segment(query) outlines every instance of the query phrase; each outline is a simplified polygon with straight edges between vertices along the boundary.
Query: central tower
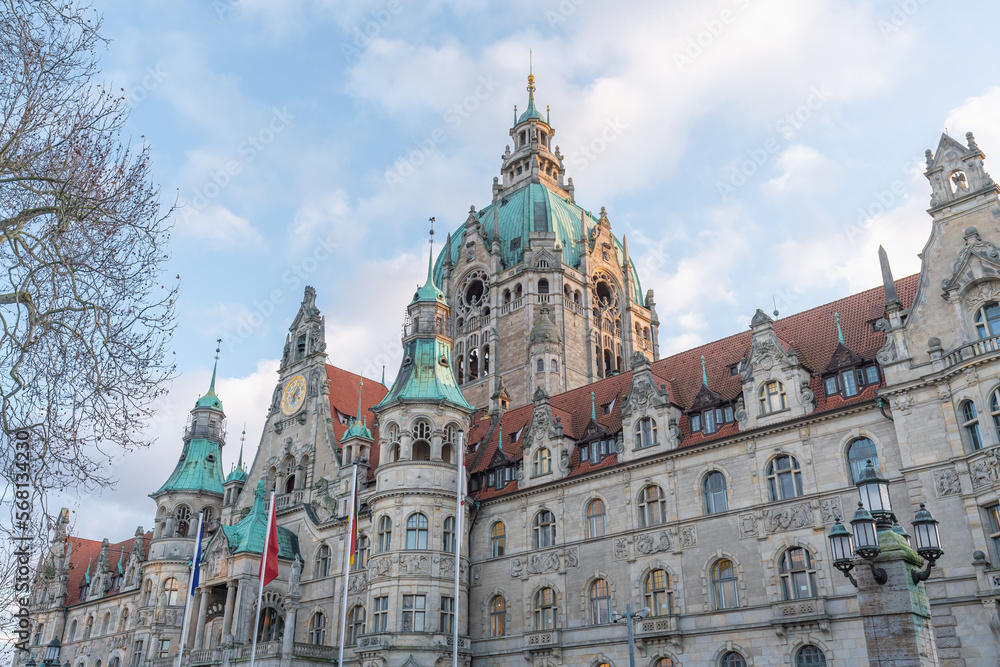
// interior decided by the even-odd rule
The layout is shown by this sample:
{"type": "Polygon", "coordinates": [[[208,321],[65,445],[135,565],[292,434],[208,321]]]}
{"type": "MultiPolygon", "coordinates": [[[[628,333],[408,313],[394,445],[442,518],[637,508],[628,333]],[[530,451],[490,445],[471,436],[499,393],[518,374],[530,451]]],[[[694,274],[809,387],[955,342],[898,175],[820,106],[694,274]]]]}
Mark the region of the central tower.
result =
{"type": "Polygon", "coordinates": [[[503,383],[514,407],[528,403],[537,387],[542,387],[550,396],[625,370],[626,361],[638,350],[653,360],[659,358],[657,321],[652,290],[643,294],[638,275],[629,257],[627,242],[616,239],[605,208],[596,215],[576,204],[573,178],[566,178],[564,162],[547,109],[544,116],[535,105],[534,76],[528,75],[528,106],[519,116],[515,107],[509,143],[502,157],[500,176],[493,179],[491,204],[477,211],[473,205],[464,224],[450,235],[435,265],[434,276],[446,295],[454,333],[454,372],[463,393],[471,405],[484,408],[503,383]]]}

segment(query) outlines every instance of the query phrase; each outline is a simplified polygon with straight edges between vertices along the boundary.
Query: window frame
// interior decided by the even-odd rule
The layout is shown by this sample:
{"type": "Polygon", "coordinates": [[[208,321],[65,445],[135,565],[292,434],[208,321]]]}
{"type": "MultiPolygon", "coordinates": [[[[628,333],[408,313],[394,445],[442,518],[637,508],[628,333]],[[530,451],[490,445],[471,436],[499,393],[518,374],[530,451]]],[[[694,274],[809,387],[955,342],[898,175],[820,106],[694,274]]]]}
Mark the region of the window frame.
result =
{"type": "Polygon", "coordinates": [[[817,597],[818,591],[816,579],[816,571],[812,555],[807,548],[799,546],[788,547],[783,551],[779,560],[779,578],[781,582],[782,596],[785,601],[793,601],[817,597]],[[807,594],[803,595],[800,590],[804,583],[807,587],[807,594]],[[802,555],[801,564],[795,563],[795,559],[798,554],[802,555]]]}
{"type": "Polygon", "coordinates": [[[794,663],[795,667],[809,667],[813,666],[824,667],[828,664],[824,651],[819,647],[813,644],[806,644],[798,649],[795,654],[794,663]],[[813,654],[808,656],[807,651],[813,654]]]}
{"type": "Polygon", "coordinates": [[[455,610],[454,598],[443,594],[440,599],[439,620],[439,631],[449,635],[453,633],[454,626],[455,610]]]}
{"type": "Polygon", "coordinates": [[[537,591],[533,597],[533,612],[534,632],[552,630],[556,628],[557,600],[557,596],[553,588],[549,587],[543,587],[537,591]]]}
{"type": "Polygon", "coordinates": [[[308,637],[310,645],[325,646],[326,632],[326,617],[324,612],[320,610],[315,612],[309,619],[309,632],[308,637]]]}
{"type": "Polygon", "coordinates": [[[501,594],[496,594],[491,599],[489,604],[490,624],[490,638],[496,638],[506,636],[506,619],[507,607],[506,600],[501,594]]]}
{"type": "Polygon", "coordinates": [[[702,486],[704,498],[704,504],[706,515],[712,515],[728,511],[728,481],[723,473],[717,470],[710,470],[703,479],[702,486]],[[714,480],[721,480],[721,488],[710,489],[710,483],[714,480]]]}
{"type": "Polygon", "coordinates": [[[401,619],[400,632],[426,632],[426,613],[427,611],[425,594],[406,594],[402,595],[401,619]]]}
{"type": "Polygon", "coordinates": [[[379,519],[378,530],[378,541],[379,553],[385,553],[391,551],[392,523],[392,519],[388,515],[384,515],[379,519]]]}
{"type": "Polygon", "coordinates": [[[652,483],[645,486],[640,490],[639,511],[640,527],[645,528],[663,525],[667,522],[665,495],[662,489],[659,485],[652,483]],[[648,493],[654,489],[658,492],[658,496],[654,497],[648,493]],[[655,521],[657,515],[659,520],[655,521]]]}
{"type": "Polygon", "coordinates": [[[314,561],[314,579],[324,578],[330,575],[330,569],[332,557],[332,551],[327,544],[321,543],[317,549],[314,561]]]}
{"type": "Polygon", "coordinates": [[[456,545],[456,521],[454,516],[447,516],[443,522],[442,545],[442,550],[447,553],[454,553],[456,545]]]}
{"type": "Polygon", "coordinates": [[[388,624],[388,596],[373,597],[373,632],[378,634],[387,632],[388,624]]]}
{"type": "Polygon", "coordinates": [[[987,515],[984,526],[987,530],[986,536],[994,551],[994,557],[1000,562],[1000,503],[995,503],[983,508],[987,515]]]}
{"type": "Polygon", "coordinates": [[[801,467],[795,457],[789,454],[779,454],[769,461],[766,468],[766,476],[770,501],[775,502],[796,498],[804,495],[801,467]],[[786,475],[791,479],[792,494],[787,496],[783,486],[786,475]],[[785,459],[790,460],[789,468],[778,468],[776,463],[785,459]]]}
{"type": "Polygon", "coordinates": [[[998,335],[1000,335],[1000,304],[994,301],[991,301],[984,304],[977,309],[974,321],[977,335],[980,340],[998,335]],[[989,314],[991,309],[996,309],[996,313],[997,317],[991,319],[989,314]],[[998,329],[994,332],[994,325],[998,329]]]}
{"type": "Polygon", "coordinates": [[[746,659],[739,651],[732,650],[723,655],[720,660],[720,667],[747,667],[746,659]]]}
{"type": "Polygon", "coordinates": [[[506,528],[503,520],[497,520],[491,525],[490,534],[490,543],[491,557],[495,558],[504,557],[506,549],[506,528]]]}
{"type": "Polygon", "coordinates": [[[650,610],[650,617],[661,617],[673,615],[673,596],[671,574],[662,568],[656,568],[649,571],[643,581],[643,589],[645,604],[650,610]],[[661,610],[665,605],[666,611],[661,610]],[[663,581],[656,581],[661,577],[663,581]]]}
{"type": "Polygon", "coordinates": [[[960,414],[959,416],[962,421],[962,431],[967,446],[973,451],[978,451],[983,449],[985,445],[982,435],[979,418],[978,410],[973,400],[968,399],[961,402],[959,408],[960,414]]]}
{"type": "Polygon", "coordinates": [[[428,546],[429,528],[429,522],[425,514],[419,512],[415,512],[407,517],[406,527],[405,550],[427,550],[428,546]]]}
{"type": "Polygon", "coordinates": [[[606,536],[606,510],[604,502],[601,498],[593,498],[588,502],[586,507],[587,531],[587,537],[591,539],[606,536]],[[599,505],[599,512],[594,509],[599,505]]]}
{"type": "Polygon", "coordinates": [[[655,419],[647,416],[636,421],[634,433],[635,437],[635,449],[642,449],[658,445],[658,438],[657,427],[655,419]]]}
{"type": "Polygon", "coordinates": [[[554,513],[550,510],[544,509],[536,513],[532,525],[532,544],[535,549],[547,548],[555,546],[556,534],[556,522],[554,513]]]}
{"type": "Polygon", "coordinates": [[[859,435],[848,442],[845,452],[848,465],[849,478],[852,485],[856,484],[867,464],[868,459],[872,460],[875,468],[881,470],[877,447],[874,441],[869,436],[859,435]],[[867,454],[855,456],[851,454],[856,445],[867,442],[869,446],[867,454]]]}
{"type": "Polygon", "coordinates": [[[532,476],[535,477],[551,474],[552,470],[551,465],[551,454],[548,448],[544,447],[539,447],[534,453],[532,459],[532,476]]]}
{"type": "Polygon", "coordinates": [[[739,587],[738,589],[739,578],[735,563],[731,558],[723,557],[718,559],[713,563],[710,571],[713,595],[714,609],[719,611],[740,608],[739,587]],[[723,564],[728,564],[727,568],[723,569],[723,564]],[[731,593],[731,597],[726,595],[727,591],[731,593]],[[725,574],[726,570],[730,574],[725,574]]]}
{"type": "Polygon", "coordinates": [[[611,592],[609,582],[603,578],[598,578],[593,582],[589,588],[589,601],[590,621],[592,625],[604,625],[611,622],[611,592]]]}
{"type": "Polygon", "coordinates": [[[762,385],[758,393],[760,413],[760,417],[778,413],[788,409],[786,392],[783,383],[778,380],[769,380],[762,385]],[[775,400],[779,401],[780,407],[774,408],[775,400]]]}

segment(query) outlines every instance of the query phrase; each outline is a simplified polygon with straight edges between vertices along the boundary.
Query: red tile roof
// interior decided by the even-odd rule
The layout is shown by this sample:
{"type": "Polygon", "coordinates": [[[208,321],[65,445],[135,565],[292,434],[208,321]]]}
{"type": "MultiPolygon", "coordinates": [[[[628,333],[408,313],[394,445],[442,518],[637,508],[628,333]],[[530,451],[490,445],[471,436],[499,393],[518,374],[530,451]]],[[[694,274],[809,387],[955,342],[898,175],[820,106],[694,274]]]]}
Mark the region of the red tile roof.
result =
{"type": "MultiPolygon", "coordinates": [[[[375,416],[371,408],[380,403],[389,390],[378,382],[328,364],[326,370],[329,383],[329,394],[333,423],[332,427],[339,447],[342,438],[349,427],[338,419],[338,413],[353,418],[357,415],[359,396],[359,384],[363,383],[361,390],[361,403],[362,419],[367,418],[367,424],[376,443],[378,442],[378,429],[375,424],[375,416]]],[[[379,451],[377,445],[371,448],[369,476],[371,476],[378,464],[379,451]]]]}
{"type": "MultiPolygon", "coordinates": [[[[813,374],[809,384],[816,397],[816,414],[872,400],[877,387],[869,386],[854,397],[825,396],[819,374],[827,367],[839,343],[834,313],[839,314],[845,345],[863,360],[871,361],[885,340],[885,334],[874,328],[875,321],[884,316],[884,288],[878,287],[775,321],[774,330],[779,339],[795,352],[801,365],[813,374]]],[[[735,400],[742,392],[741,378],[730,369],[749,354],[753,334],[750,330],[652,362],[651,370],[658,384],[666,385],[671,403],[685,410],[689,409],[703,384],[701,359],[704,355],[708,387],[726,401],[735,400]]],[[[610,435],[621,430],[621,404],[631,388],[632,372],[628,371],[550,398],[554,417],[561,417],[564,434],[577,441],[591,420],[591,392],[598,422],[610,435]],[[603,414],[602,407],[615,400],[610,414],[603,414]]],[[[466,457],[470,473],[480,473],[488,469],[497,449],[497,429],[493,429],[488,442],[483,442],[490,430],[490,421],[481,419],[485,411],[475,412],[467,443],[477,449],[466,457]]],[[[534,408],[529,403],[503,415],[504,451],[512,463],[522,459],[521,442],[510,443],[508,435],[529,423],[534,408]]],[[[692,435],[685,416],[680,424],[684,437],[682,446],[686,447],[735,435],[739,430],[735,423],[727,424],[708,437],[699,432],[692,435]]],[[[572,476],[615,465],[618,457],[612,454],[594,465],[579,461],[575,450],[571,457],[572,476]]],[[[913,275],[896,281],[897,290],[904,307],[909,308],[915,295],[919,276],[913,275]]],[[[479,499],[503,495],[517,489],[512,484],[503,489],[484,488],[475,495],[479,499]]]]}
{"type": "MultiPolygon", "coordinates": [[[[91,570],[91,582],[95,575],[94,571],[101,549],[101,541],[87,539],[73,536],[68,536],[67,541],[71,547],[71,552],[69,558],[67,582],[67,606],[83,602],[80,598],[80,587],[83,582],[89,563],[91,570]]],[[[108,558],[112,571],[115,572],[120,558],[123,565],[128,561],[134,542],[134,536],[117,543],[109,544],[108,558]]],[[[152,531],[143,534],[143,558],[148,554],[149,544],[152,538],[152,531]]]]}

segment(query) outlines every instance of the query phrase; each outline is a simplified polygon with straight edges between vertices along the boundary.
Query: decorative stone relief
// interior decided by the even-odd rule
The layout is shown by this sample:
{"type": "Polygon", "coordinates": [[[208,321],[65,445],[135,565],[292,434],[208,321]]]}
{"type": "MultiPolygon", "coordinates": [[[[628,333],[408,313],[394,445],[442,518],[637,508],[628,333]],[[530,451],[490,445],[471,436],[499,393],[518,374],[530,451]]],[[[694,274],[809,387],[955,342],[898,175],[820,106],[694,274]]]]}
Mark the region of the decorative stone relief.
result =
{"type": "Polygon", "coordinates": [[[391,567],[391,561],[389,556],[384,556],[386,557],[374,558],[369,561],[369,569],[372,578],[377,578],[389,575],[391,567]]]}
{"type": "Polygon", "coordinates": [[[520,578],[523,574],[532,575],[556,572],[562,569],[579,566],[579,559],[577,547],[573,547],[564,550],[550,551],[530,554],[525,557],[515,557],[510,560],[511,578],[520,578]]]}
{"type": "Polygon", "coordinates": [[[348,592],[351,594],[358,594],[363,592],[368,586],[369,580],[367,571],[359,571],[350,577],[350,583],[348,587],[348,592]]]}
{"type": "Polygon", "coordinates": [[[481,583],[482,573],[482,565],[474,565],[471,571],[471,585],[478,585],[481,583]]]}
{"type": "Polygon", "coordinates": [[[662,530],[655,533],[648,533],[637,537],[635,541],[635,549],[637,553],[646,555],[663,552],[670,551],[672,546],[671,538],[666,530],[662,530]]]}
{"type": "Polygon", "coordinates": [[[739,516],[739,525],[740,537],[743,539],[758,537],[758,517],[753,513],[748,513],[739,516]]]}
{"type": "Polygon", "coordinates": [[[529,574],[541,574],[560,570],[560,556],[558,552],[544,552],[542,553],[535,553],[529,555],[526,569],[529,574]]]}
{"type": "Polygon", "coordinates": [[[811,526],[813,521],[812,510],[808,504],[804,504],[774,509],[768,509],[763,512],[765,530],[769,534],[811,526]]]}
{"type": "Polygon", "coordinates": [[[957,474],[954,469],[949,467],[944,469],[934,471],[934,482],[938,497],[961,493],[961,485],[957,474]]]}
{"type": "MultiPolygon", "coordinates": [[[[981,284],[971,289],[964,297],[966,309],[971,312],[975,312],[984,304],[991,301],[996,301],[1000,300],[1000,284],[995,281],[990,281],[981,284]]],[[[994,254],[996,251],[996,247],[992,248],[994,254]]]]}
{"type": "Polygon", "coordinates": [[[524,565],[522,557],[513,557],[510,562],[510,572],[512,578],[519,578],[522,574],[524,570],[524,565]]]}
{"type": "Polygon", "coordinates": [[[939,388],[939,398],[942,402],[950,400],[952,396],[951,388],[947,385],[940,385],[939,388]]]}
{"type": "Polygon", "coordinates": [[[844,516],[842,509],[840,496],[837,497],[827,498],[820,500],[821,520],[822,524],[830,525],[834,523],[837,516],[844,516]]]}
{"type": "Polygon", "coordinates": [[[680,528],[677,532],[676,537],[678,545],[681,549],[688,549],[697,547],[697,533],[696,526],[692,525],[688,525],[680,528]]]}
{"type": "Polygon", "coordinates": [[[909,395],[901,395],[891,400],[891,404],[894,410],[898,411],[903,415],[909,415],[911,412],[912,402],[909,395]]]}
{"type": "Polygon", "coordinates": [[[420,554],[402,554],[398,558],[400,570],[410,575],[415,574],[430,574],[430,562],[426,555],[420,554]]]}
{"type": "Polygon", "coordinates": [[[613,560],[627,560],[630,556],[628,538],[621,537],[623,538],[618,538],[614,541],[613,554],[613,560]]]}
{"type": "Polygon", "coordinates": [[[994,448],[987,453],[985,457],[977,460],[970,463],[969,470],[974,489],[977,489],[992,485],[1000,481],[1000,448],[994,448]]]}

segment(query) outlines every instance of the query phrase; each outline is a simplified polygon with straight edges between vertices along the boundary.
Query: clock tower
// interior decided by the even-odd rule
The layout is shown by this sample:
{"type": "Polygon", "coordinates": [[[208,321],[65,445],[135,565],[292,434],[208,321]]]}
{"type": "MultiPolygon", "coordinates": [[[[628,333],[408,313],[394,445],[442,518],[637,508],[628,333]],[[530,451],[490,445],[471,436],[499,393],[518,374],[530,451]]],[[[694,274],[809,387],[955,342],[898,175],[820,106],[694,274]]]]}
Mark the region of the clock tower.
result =
{"type": "MultiPolygon", "coordinates": [[[[247,488],[254,488],[258,480],[264,479],[266,491],[275,490],[278,509],[308,502],[316,481],[323,477],[335,477],[339,466],[339,456],[335,437],[331,428],[331,413],[326,365],[325,320],[315,303],[316,290],[307,285],[299,310],[290,327],[285,343],[278,373],[279,379],[273,391],[266,424],[257,453],[248,473],[247,488]]],[[[248,509],[253,501],[252,494],[242,494],[239,503],[241,510],[248,509]]]]}

